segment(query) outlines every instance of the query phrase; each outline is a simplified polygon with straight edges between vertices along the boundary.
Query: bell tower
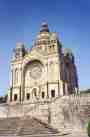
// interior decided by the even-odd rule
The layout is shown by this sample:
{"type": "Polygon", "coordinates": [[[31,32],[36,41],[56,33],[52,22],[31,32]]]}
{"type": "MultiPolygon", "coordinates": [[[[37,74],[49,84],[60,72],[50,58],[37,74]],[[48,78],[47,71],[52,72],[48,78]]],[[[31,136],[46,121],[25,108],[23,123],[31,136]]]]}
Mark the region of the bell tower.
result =
{"type": "Polygon", "coordinates": [[[21,43],[17,43],[16,46],[16,47],[13,51],[11,61],[11,72],[10,77],[11,75],[10,84],[10,90],[8,96],[9,99],[7,100],[10,100],[12,102],[16,101],[19,102],[21,97],[21,92],[20,94],[21,90],[21,85],[22,71],[22,65],[23,59],[26,53],[26,51],[24,46],[25,45],[21,43]]]}
{"type": "Polygon", "coordinates": [[[23,58],[26,52],[25,49],[24,44],[20,43],[18,43],[17,42],[16,47],[13,51],[13,55],[12,60],[14,60],[17,59],[15,60],[23,58]]]}

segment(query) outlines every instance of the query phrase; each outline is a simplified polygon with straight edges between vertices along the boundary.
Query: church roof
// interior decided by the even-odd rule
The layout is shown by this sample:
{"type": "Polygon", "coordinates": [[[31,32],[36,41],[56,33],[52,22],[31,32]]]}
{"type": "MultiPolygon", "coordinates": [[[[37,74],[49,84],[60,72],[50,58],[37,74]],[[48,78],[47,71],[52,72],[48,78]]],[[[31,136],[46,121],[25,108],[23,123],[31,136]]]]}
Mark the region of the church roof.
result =
{"type": "Polygon", "coordinates": [[[45,22],[41,24],[40,30],[37,36],[35,41],[35,45],[38,45],[43,44],[41,45],[46,44],[47,44],[52,40],[58,40],[57,34],[55,33],[50,32],[48,26],[49,25],[45,22]]]}

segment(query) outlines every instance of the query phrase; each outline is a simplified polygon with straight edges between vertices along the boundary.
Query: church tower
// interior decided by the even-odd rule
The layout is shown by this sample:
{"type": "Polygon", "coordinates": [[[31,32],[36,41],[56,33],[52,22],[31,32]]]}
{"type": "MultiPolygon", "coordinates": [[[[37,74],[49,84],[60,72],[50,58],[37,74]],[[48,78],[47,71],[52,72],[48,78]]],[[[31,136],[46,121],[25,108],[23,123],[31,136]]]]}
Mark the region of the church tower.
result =
{"type": "Polygon", "coordinates": [[[75,88],[78,88],[77,79],[76,69],[74,61],[74,56],[71,54],[63,52],[62,47],[62,45],[56,33],[50,32],[49,28],[47,23],[42,23],[40,30],[30,51],[26,51],[24,45],[20,43],[17,44],[16,49],[14,49],[13,58],[12,56],[11,65],[11,79],[10,90],[8,96],[8,102],[13,103],[20,103],[25,102],[30,103],[34,103],[38,101],[42,101],[41,102],[49,100],[49,101],[53,100],[58,97],[59,97],[73,93],[75,88]]]}

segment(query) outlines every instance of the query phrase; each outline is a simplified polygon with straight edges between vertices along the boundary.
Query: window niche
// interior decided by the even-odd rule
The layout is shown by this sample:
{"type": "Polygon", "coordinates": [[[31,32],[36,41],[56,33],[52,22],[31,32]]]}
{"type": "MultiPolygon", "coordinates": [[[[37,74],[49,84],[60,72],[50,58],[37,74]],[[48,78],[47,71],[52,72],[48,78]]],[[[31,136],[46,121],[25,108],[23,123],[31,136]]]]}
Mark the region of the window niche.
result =
{"type": "Polygon", "coordinates": [[[30,93],[27,93],[26,98],[28,101],[30,98],[30,93]]]}
{"type": "Polygon", "coordinates": [[[18,98],[17,94],[14,94],[14,101],[17,101],[18,98]]]}
{"type": "Polygon", "coordinates": [[[52,45],[53,49],[55,49],[55,45],[54,44],[52,45]]]}
{"type": "Polygon", "coordinates": [[[45,92],[42,92],[42,98],[45,98],[45,92]]]}
{"type": "Polygon", "coordinates": [[[51,97],[54,98],[55,96],[55,90],[51,90],[51,97]]]}

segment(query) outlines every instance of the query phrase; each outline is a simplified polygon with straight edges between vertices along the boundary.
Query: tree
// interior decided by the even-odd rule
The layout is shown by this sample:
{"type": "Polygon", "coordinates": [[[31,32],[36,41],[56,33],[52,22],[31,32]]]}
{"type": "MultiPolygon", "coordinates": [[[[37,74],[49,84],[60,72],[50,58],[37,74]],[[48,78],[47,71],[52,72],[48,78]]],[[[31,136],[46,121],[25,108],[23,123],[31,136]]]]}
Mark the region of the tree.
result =
{"type": "Polygon", "coordinates": [[[87,129],[88,135],[90,137],[90,120],[89,120],[87,129]]]}

